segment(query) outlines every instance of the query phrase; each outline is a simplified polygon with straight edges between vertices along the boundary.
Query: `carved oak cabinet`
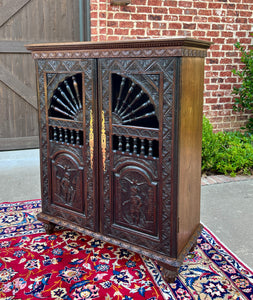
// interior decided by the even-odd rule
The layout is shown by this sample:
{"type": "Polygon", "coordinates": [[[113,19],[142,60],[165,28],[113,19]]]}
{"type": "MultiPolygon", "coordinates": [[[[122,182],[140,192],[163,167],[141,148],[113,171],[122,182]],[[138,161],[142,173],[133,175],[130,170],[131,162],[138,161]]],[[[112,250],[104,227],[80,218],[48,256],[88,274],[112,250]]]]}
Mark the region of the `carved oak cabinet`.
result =
{"type": "Polygon", "coordinates": [[[36,62],[38,89],[40,134],[42,201],[42,213],[37,217],[44,222],[48,231],[52,231],[55,224],[59,224],[134,251],[157,261],[163,270],[163,274],[168,280],[174,278],[185,256],[194,244],[201,230],[200,216],[201,139],[204,60],[210,42],[178,37],[169,39],[137,40],[112,42],[48,44],[35,44],[27,46],[36,62]]]}

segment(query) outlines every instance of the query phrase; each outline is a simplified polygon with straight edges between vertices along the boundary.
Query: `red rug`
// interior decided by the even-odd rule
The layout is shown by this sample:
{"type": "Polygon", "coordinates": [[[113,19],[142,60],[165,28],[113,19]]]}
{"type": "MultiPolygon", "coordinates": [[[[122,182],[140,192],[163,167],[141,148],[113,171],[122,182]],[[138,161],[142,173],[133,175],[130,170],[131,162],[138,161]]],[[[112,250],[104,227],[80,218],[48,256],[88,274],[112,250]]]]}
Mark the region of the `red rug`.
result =
{"type": "Polygon", "coordinates": [[[46,235],[41,223],[36,219],[36,215],[40,210],[40,200],[0,204],[0,299],[58,299],[73,299],[77,300],[84,299],[113,299],[124,300],[147,299],[151,300],[162,299],[253,299],[253,272],[242,263],[227,249],[205,228],[199,238],[195,250],[187,256],[176,281],[172,284],[167,284],[162,278],[158,267],[150,260],[134,253],[90,237],[82,235],[70,230],[60,229],[51,235],[46,235]]]}

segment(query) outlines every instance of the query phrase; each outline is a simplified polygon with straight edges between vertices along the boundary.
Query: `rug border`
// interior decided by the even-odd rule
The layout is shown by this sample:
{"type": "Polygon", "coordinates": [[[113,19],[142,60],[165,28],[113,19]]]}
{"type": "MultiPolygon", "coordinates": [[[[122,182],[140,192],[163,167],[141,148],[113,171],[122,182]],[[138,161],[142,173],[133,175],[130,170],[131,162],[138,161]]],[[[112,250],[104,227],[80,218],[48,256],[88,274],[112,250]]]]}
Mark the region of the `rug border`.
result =
{"type": "Polygon", "coordinates": [[[36,199],[24,200],[15,201],[13,203],[12,201],[10,202],[5,201],[7,202],[2,202],[1,201],[0,206],[4,204],[20,204],[18,203],[22,204],[27,202],[40,201],[41,201],[41,198],[36,199]]]}
{"type": "Polygon", "coordinates": [[[226,246],[226,244],[219,239],[207,226],[202,223],[202,226],[203,224],[205,230],[210,234],[215,241],[220,246],[231,256],[249,272],[253,277],[253,270],[245,263],[234,253],[226,246]]]}

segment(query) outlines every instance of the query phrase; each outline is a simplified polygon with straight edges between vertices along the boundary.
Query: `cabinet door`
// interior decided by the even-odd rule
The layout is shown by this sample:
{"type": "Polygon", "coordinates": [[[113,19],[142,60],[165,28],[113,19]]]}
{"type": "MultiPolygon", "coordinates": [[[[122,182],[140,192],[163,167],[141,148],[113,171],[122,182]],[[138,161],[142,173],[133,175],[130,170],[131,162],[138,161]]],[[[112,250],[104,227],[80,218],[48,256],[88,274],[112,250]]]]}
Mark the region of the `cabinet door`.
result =
{"type": "Polygon", "coordinates": [[[172,175],[173,129],[175,108],[174,92],[177,63],[176,57],[166,59],[140,59],[136,60],[126,59],[101,59],[98,64],[99,84],[100,128],[101,135],[100,146],[101,150],[100,155],[101,166],[100,171],[101,182],[100,187],[101,195],[101,230],[105,235],[164,254],[171,255],[175,253],[174,245],[170,242],[175,238],[173,213],[175,208],[173,202],[171,183],[172,175]]]}
{"type": "Polygon", "coordinates": [[[94,121],[96,110],[96,77],[96,60],[44,60],[38,61],[38,69],[40,85],[40,104],[41,168],[43,213],[50,215],[92,230],[96,230],[97,226],[96,201],[97,197],[96,190],[96,176],[97,172],[96,157],[96,151],[93,150],[97,147],[95,135],[96,135],[96,122],[94,121]]]}

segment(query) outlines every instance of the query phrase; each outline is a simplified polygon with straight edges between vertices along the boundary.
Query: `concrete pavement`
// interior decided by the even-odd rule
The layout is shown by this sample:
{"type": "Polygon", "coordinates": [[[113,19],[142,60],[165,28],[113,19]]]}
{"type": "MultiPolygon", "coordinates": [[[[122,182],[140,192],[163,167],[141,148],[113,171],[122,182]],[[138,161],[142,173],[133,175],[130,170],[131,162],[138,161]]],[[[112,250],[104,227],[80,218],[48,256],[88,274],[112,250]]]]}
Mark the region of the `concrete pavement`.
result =
{"type": "MultiPolygon", "coordinates": [[[[253,270],[253,177],[238,177],[229,182],[230,178],[224,177],[224,183],[221,176],[216,184],[207,184],[205,179],[201,189],[201,222],[211,230],[218,238],[223,243],[241,260],[253,270]]],[[[40,175],[39,150],[34,149],[30,150],[0,152],[0,203],[5,202],[14,202],[24,200],[38,199],[41,197],[40,186],[40,175]]]]}

